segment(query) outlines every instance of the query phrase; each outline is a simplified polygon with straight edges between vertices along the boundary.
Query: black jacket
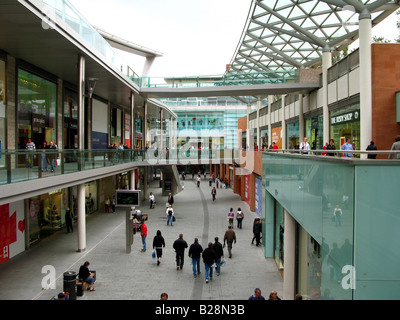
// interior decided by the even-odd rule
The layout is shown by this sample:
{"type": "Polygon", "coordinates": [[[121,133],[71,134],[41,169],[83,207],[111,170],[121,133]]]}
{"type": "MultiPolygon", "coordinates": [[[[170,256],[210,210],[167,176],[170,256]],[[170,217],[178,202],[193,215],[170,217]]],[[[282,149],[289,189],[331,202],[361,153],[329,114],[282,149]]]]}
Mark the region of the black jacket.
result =
{"type": "Polygon", "coordinates": [[[156,248],[165,247],[165,243],[164,238],[160,235],[156,235],[153,240],[153,248],[156,248]]]}
{"type": "Polygon", "coordinates": [[[167,202],[172,205],[174,203],[174,199],[172,195],[170,196],[172,197],[168,197],[168,201],[167,202]]]}
{"type": "Polygon", "coordinates": [[[204,264],[212,264],[217,261],[216,256],[216,254],[214,249],[209,247],[205,249],[202,254],[204,264]]]}
{"type": "Polygon", "coordinates": [[[176,240],[175,241],[173,245],[173,249],[174,248],[176,252],[184,252],[185,248],[187,248],[188,247],[187,242],[183,239],[180,238],[176,240]]]}
{"type": "Polygon", "coordinates": [[[216,254],[216,258],[218,259],[222,257],[223,255],[224,257],[223,247],[221,243],[217,241],[213,244],[213,248],[216,254]]]}
{"type": "Polygon", "coordinates": [[[198,242],[195,242],[190,246],[188,254],[189,256],[190,257],[196,259],[201,257],[201,253],[203,252],[203,248],[202,247],[198,242]]]}

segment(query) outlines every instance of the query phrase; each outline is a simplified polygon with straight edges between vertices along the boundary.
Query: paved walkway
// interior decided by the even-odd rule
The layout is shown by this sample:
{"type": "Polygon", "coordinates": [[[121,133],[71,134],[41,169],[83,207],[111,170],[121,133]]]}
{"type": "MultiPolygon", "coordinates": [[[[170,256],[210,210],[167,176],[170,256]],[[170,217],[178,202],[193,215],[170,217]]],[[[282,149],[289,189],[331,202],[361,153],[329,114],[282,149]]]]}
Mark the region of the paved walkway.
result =
{"type": "Polygon", "coordinates": [[[249,210],[249,206],[229,189],[217,189],[217,200],[213,203],[208,180],[202,180],[199,189],[193,180],[187,178],[184,190],[175,196],[174,210],[176,215],[176,221],[173,227],[166,225],[165,205],[166,197],[161,196],[161,189],[157,187],[160,181],[154,181],[149,188],[156,196],[157,208],[149,210],[147,202],[140,209],[149,215],[148,225],[147,252],[141,253],[142,246],[139,233],[135,235],[131,253],[127,255],[125,244],[125,211],[119,208],[115,214],[96,213],[87,217],[87,249],[83,252],[77,252],[77,229],[74,225],[74,233],[68,233],[64,230],[48,238],[9,261],[0,265],[0,300],[14,299],[31,300],[48,300],[63,289],[63,273],[67,271],[77,271],[86,259],[91,263],[90,268],[97,271],[96,292],[87,291],[77,300],[159,300],[161,292],[167,292],[170,300],[247,299],[253,292],[255,287],[260,287],[265,298],[271,290],[276,290],[281,297],[283,282],[273,259],[264,259],[261,247],[251,246],[252,232],[252,223],[256,215],[249,210]],[[237,243],[233,248],[233,258],[229,259],[225,248],[226,266],[222,268],[221,275],[206,284],[204,277],[204,264],[201,263],[201,276],[193,278],[191,260],[185,250],[185,262],[183,270],[177,272],[173,244],[181,232],[190,247],[196,236],[204,249],[217,235],[222,243],[227,226],[227,213],[231,207],[236,211],[239,206],[246,213],[242,229],[234,228],[237,238],[237,243]],[[161,231],[166,243],[161,264],[157,267],[156,260],[151,257],[152,242],[157,230],[161,231]],[[47,265],[54,266],[56,273],[56,289],[42,289],[42,280],[45,275],[41,268],[47,265]]]}

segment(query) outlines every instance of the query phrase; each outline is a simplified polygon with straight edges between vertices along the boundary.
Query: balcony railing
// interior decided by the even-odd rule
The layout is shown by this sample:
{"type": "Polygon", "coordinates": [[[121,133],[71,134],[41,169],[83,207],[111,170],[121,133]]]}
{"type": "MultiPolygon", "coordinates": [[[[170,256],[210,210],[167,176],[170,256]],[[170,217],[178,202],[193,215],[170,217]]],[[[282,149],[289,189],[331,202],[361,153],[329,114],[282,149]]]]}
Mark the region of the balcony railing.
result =
{"type": "Polygon", "coordinates": [[[188,149],[175,149],[167,150],[151,149],[141,150],[121,149],[89,150],[48,150],[44,151],[39,149],[35,151],[17,150],[2,150],[0,153],[0,185],[8,184],[49,177],[59,175],[114,166],[131,163],[135,166],[160,165],[179,165],[207,163],[231,163],[239,158],[239,151],[234,149],[210,149],[206,150],[188,149]]]}

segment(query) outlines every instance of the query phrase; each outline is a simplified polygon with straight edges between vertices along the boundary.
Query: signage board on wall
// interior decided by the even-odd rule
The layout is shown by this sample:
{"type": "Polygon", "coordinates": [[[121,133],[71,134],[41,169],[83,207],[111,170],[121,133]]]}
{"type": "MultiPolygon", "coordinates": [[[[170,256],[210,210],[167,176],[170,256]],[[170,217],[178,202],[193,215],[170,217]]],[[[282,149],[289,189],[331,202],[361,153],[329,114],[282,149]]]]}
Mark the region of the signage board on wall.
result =
{"type": "Polygon", "coordinates": [[[244,187],[245,191],[245,200],[250,206],[250,175],[245,175],[245,183],[244,187]]]}

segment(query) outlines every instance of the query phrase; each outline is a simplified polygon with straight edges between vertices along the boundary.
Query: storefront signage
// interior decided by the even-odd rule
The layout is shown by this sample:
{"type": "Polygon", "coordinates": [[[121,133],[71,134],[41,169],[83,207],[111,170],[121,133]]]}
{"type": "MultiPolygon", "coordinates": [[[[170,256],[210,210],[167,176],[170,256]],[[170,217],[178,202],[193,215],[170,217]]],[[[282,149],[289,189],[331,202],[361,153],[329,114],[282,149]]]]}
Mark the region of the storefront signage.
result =
{"type": "Polygon", "coordinates": [[[331,118],[331,125],[334,125],[349,122],[355,121],[359,121],[360,115],[360,110],[357,110],[350,112],[340,115],[332,117],[331,118]]]}
{"type": "Polygon", "coordinates": [[[46,117],[42,115],[33,113],[32,116],[32,127],[41,128],[45,128],[46,126],[46,117]]]}

